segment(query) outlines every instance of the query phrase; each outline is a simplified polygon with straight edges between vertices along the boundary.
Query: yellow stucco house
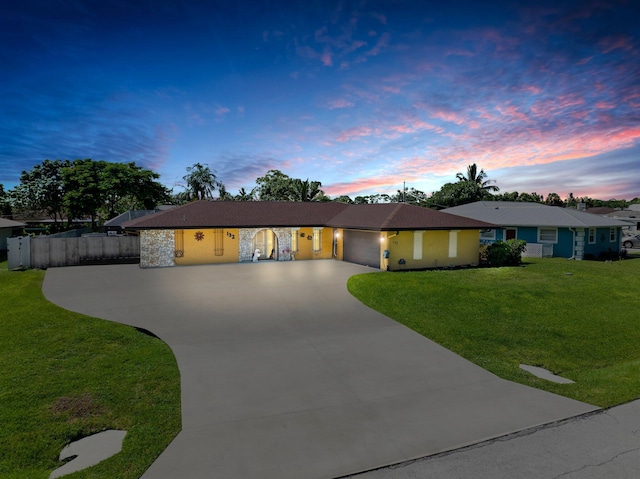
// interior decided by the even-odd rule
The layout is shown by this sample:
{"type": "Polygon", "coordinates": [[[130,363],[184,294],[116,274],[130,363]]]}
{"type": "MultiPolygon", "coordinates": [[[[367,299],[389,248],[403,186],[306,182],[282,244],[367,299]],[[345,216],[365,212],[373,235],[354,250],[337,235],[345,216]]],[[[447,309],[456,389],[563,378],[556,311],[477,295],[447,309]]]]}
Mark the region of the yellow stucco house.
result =
{"type": "Polygon", "coordinates": [[[198,201],[124,223],[125,230],[140,234],[140,267],[162,267],[182,265],[228,263],[256,261],[280,261],[326,259],[343,260],[389,271],[473,265],[478,263],[480,230],[492,228],[492,224],[403,203],[355,205],[333,202],[246,202],[198,201]]]}

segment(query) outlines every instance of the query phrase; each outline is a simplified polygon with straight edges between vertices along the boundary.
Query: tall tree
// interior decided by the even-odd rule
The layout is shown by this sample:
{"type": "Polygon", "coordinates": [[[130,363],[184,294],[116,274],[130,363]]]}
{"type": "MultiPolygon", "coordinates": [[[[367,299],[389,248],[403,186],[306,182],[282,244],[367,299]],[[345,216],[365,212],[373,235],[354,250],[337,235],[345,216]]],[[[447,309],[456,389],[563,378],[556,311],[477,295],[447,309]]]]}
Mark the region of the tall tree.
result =
{"type": "Polygon", "coordinates": [[[160,176],[156,173],[138,166],[133,163],[115,163],[85,159],[72,162],[69,167],[63,169],[63,179],[65,190],[64,202],[70,218],[90,217],[93,228],[99,219],[108,219],[130,209],[153,209],[159,204],[169,200],[169,191],[157,181],[160,176]]]}
{"type": "Polygon", "coordinates": [[[186,168],[188,174],[183,177],[187,184],[187,189],[192,199],[196,200],[211,199],[216,188],[219,188],[220,184],[214,171],[211,170],[208,165],[197,163],[189,167],[186,168]]]}
{"type": "Polygon", "coordinates": [[[546,198],[544,202],[546,205],[553,206],[564,206],[564,203],[560,196],[556,193],[549,193],[546,198]]]}
{"type": "Polygon", "coordinates": [[[69,220],[90,217],[92,226],[95,229],[98,217],[98,211],[105,203],[105,194],[103,186],[103,174],[106,162],[102,161],[94,161],[90,159],[79,159],[72,162],[70,166],[63,168],[62,173],[64,183],[66,191],[64,199],[64,204],[69,216],[69,220]]]}
{"type": "Polygon", "coordinates": [[[482,200],[486,194],[479,184],[471,181],[459,181],[455,183],[446,183],[440,190],[433,193],[427,201],[429,208],[439,209],[456,206],[482,200]]]}
{"type": "Polygon", "coordinates": [[[292,180],[290,177],[279,170],[269,170],[265,176],[257,178],[255,191],[259,200],[264,201],[290,201],[292,194],[292,180]]]}
{"type": "Polygon", "coordinates": [[[481,190],[488,193],[500,191],[496,185],[493,185],[494,181],[487,179],[487,174],[482,168],[479,172],[476,163],[467,166],[466,174],[461,173],[457,173],[456,177],[459,182],[465,182],[474,183],[479,186],[481,190]]]}
{"type": "Polygon", "coordinates": [[[54,220],[54,223],[62,222],[65,209],[64,202],[65,188],[62,171],[72,163],[68,160],[53,160],[46,159],[39,165],[34,166],[31,171],[22,171],[19,184],[11,192],[12,203],[17,211],[31,216],[43,214],[54,220]]]}
{"type": "Polygon", "coordinates": [[[128,163],[101,162],[102,173],[101,187],[104,194],[104,204],[99,211],[109,219],[131,209],[153,209],[159,204],[169,200],[169,191],[157,181],[161,175],[138,166],[134,162],[128,163]]]}
{"type": "Polygon", "coordinates": [[[10,198],[9,194],[5,190],[3,184],[0,184],[0,216],[9,216],[12,214],[12,210],[10,198]]]}

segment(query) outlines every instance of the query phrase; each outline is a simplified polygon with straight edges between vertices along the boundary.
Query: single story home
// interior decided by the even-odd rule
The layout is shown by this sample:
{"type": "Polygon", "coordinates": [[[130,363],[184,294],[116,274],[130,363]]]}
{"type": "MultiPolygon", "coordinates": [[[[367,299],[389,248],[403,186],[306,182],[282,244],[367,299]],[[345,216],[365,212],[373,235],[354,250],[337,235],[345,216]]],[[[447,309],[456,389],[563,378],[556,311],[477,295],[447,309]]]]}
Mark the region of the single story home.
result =
{"type": "Polygon", "coordinates": [[[479,230],[495,227],[492,224],[402,203],[389,204],[353,205],[336,202],[249,202],[197,201],[166,211],[160,212],[127,222],[123,225],[126,231],[140,235],[140,267],[160,267],[180,265],[225,263],[273,260],[285,261],[294,260],[334,259],[347,261],[385,270],[420,269],[478,264],[479,258],[479,230]]]}
{"type": "Polygon", "coordinates": [[[479,237],[482,243],[491,243],[499,240],[520,239],[527,242],[527,249],[523,256],[538,257],[559,257],[580,259],[589,258],[596,258],[606,255],[619,254],[620,250],[621,229],[630,225],[626,221],[599,216],[569,208],[555,207],[538,203],[489,201],[480,201],[441,210],[448,213],[495,224],[498,228],[484,230],[479,237]]]}

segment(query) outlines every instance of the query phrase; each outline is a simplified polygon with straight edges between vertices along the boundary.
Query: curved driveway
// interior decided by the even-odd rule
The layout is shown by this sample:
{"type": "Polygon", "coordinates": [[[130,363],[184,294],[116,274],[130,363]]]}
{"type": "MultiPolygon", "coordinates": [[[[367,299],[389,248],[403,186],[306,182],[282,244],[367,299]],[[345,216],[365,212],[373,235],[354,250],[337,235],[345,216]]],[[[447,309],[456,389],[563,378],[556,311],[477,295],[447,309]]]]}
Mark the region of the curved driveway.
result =
{"type": "Polygon", "coordinates": [[[254,478],[332,478],[421,457],[598,409],[592,406],[501,379],[363,305],[349,294],[345,284],[350,275],[373,271],[350,263],[326,260],[145,269],[132,265],[89,266],[48,269],[42,289],[48,300],[70,310],[147,329],[166,341],[176,356],[181,373],[183,430],[144,475],[144,479],[254,478]]]}

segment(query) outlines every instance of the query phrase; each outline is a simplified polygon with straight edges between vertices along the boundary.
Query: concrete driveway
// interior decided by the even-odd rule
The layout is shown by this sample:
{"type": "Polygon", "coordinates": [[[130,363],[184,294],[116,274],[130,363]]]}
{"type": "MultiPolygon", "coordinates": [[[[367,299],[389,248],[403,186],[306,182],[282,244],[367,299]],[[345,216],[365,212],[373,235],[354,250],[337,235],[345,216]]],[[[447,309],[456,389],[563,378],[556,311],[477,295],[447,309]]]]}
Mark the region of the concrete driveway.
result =
{"type": "Polygon", "coordinates": [[[326,260],[145,269],[134,265],[90,266],[48,269],[42,288],[47,299],[67,309],[147,329],[166,341],[175,354],[181,373],[183,430],[143,476],[147,479],[202,478],[303,478],[308,479],[337,477],[441,452],[595,410],[593,406],[502,380],[358,302],[345,289],[349,276],[373,270],[349,263],[326,260]]]}

